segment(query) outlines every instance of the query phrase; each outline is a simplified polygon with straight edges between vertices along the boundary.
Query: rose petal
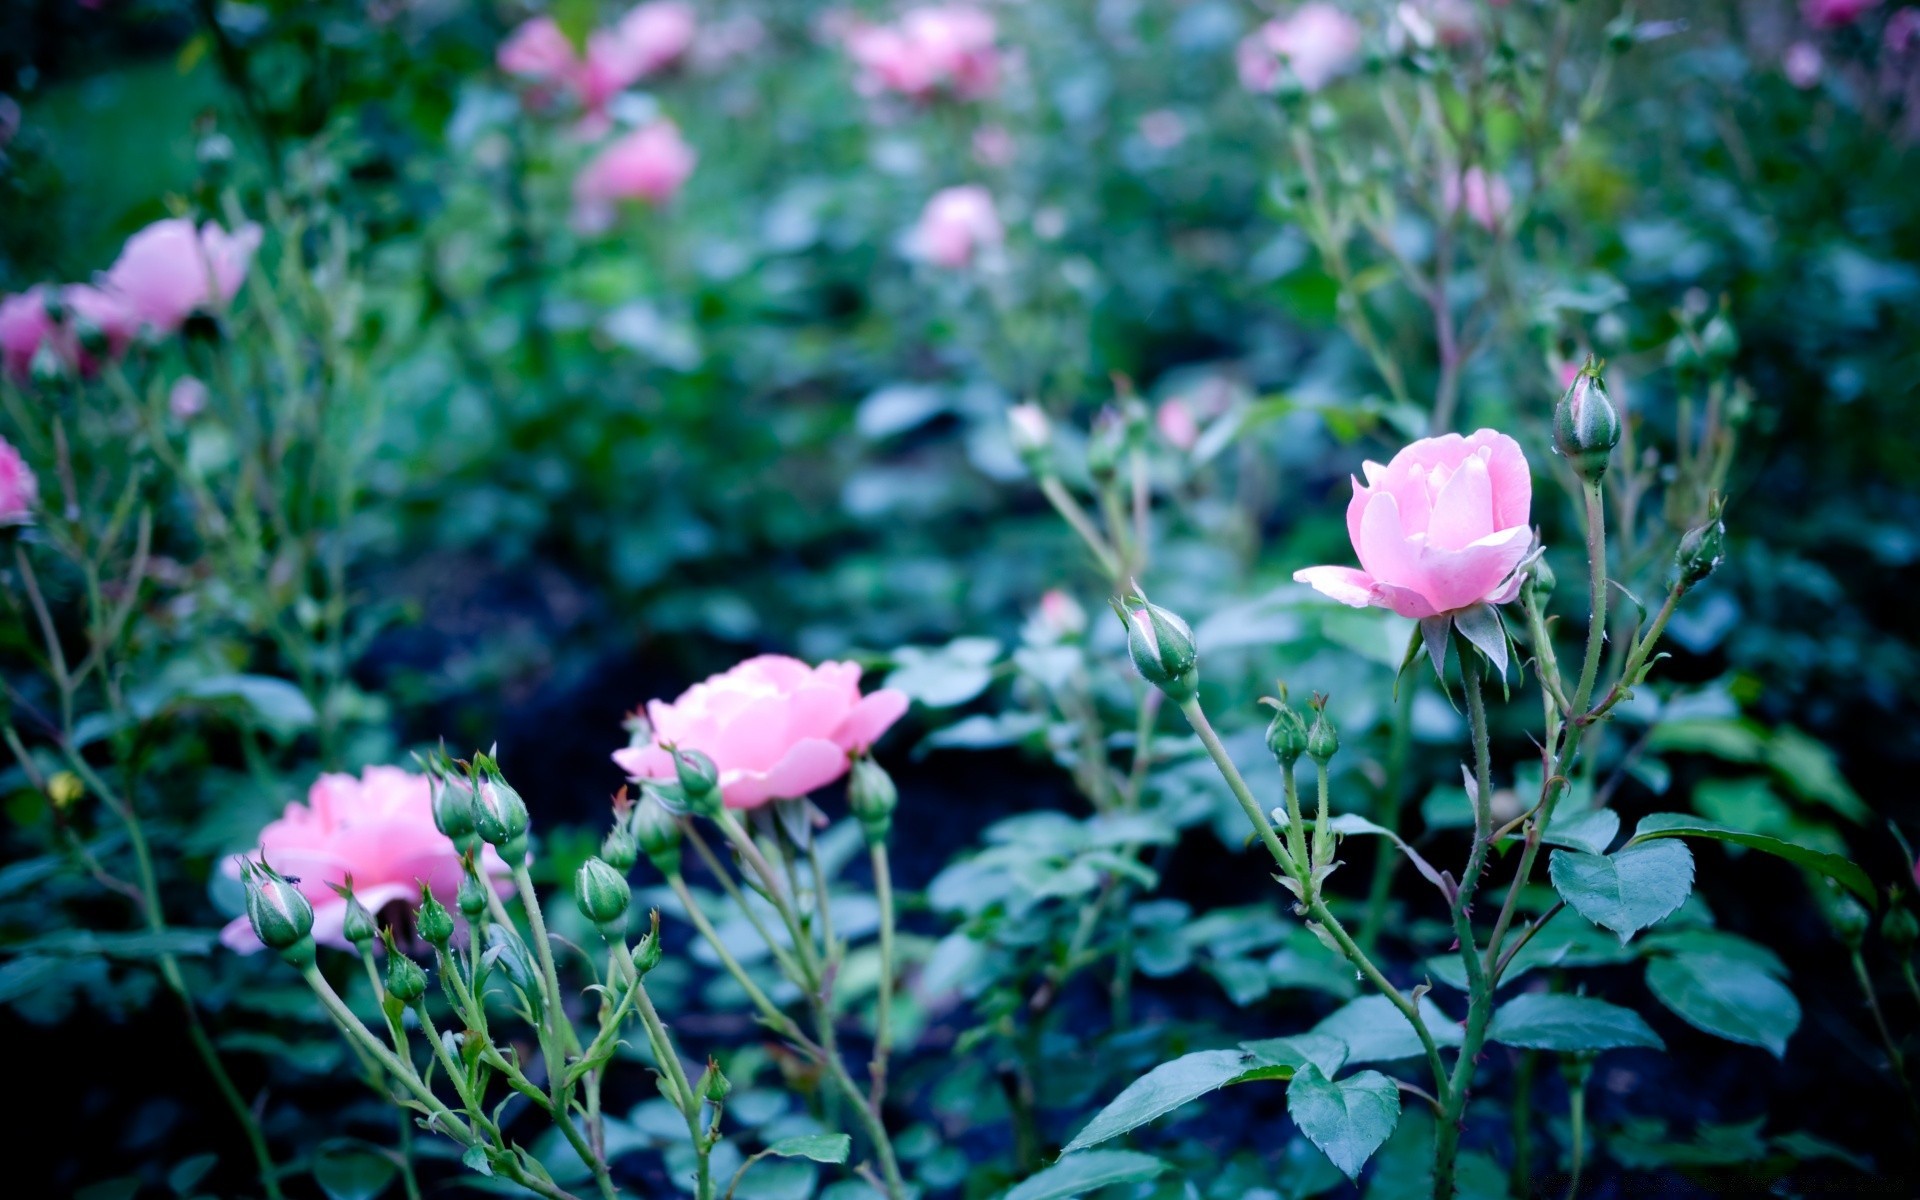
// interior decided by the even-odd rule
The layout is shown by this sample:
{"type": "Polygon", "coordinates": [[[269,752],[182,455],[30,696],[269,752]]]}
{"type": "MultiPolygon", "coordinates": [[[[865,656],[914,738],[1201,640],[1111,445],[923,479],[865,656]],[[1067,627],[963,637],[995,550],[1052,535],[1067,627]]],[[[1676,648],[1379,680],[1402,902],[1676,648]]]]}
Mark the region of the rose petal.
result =
{"type": "Polygon", "coordinates": [[[1527,553],[1531,545],[1531,530],[1521,527],[1498,532],[1458,550],[1448,550],[1431,546],[1424,547],[1420,557],[1417,589],[1437,611],[1449,611],[1480,602],[1496,592],[1527,553]]]}
{"type": "Polygon", "coordinates": [[[1461,463],[1435,499],[1428,527],[1427,545],[1446,550],[1460,549],[1494,532],[1492,517],[1492,482],[1485,462],[1479,456],[1470,456],[1461,463]]]}
{"type": "Polygon", "coordinates": [[[794,744],[774,766],[763,772],[742,772],[731,778],[723,775],[722,792],[726,805],[731,808],[751,808],[775,799],[790,799],[804,796],[838,778],[848,770],[849,762],[846,751],[831,741],[808,739],[794,744]]]}
{"type": "Polygon", "coordinates": [[[1316,566],[1296,571],[1293,576],[1294,581],[1308,584],[1321,593],[1339,602],[1355,607],[1366,607],[1374,603],[1374,578],[1366,572],[1339,566],[1316,566]]]}
{"type": "Polygon", "coordinates": [[[848,751],[863,751],[870,748],[908,709],[910,701],[907,695],[897,690],[883,688],[864,697],[848,715],[832,739],[848,751]]]}

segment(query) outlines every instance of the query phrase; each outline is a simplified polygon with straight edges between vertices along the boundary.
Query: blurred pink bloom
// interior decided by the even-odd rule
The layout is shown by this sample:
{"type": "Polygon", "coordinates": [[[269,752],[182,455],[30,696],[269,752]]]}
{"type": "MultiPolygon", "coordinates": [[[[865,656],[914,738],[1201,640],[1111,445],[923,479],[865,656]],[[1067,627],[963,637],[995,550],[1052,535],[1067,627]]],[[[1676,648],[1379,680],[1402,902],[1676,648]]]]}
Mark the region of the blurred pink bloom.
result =
{"type": "MultiPolygon", "coordinates": [[[[237,878],[246,859],[260,857],[295,884],[314,907],[313,938],[324,944],[348,948],[342,929],[348,904],[327,885],[344,883],[351,874],[356,897],[373,913],[396,901],[416,906],[422,899],[422,883],[431,887],[438,898],[451,903],[464,876],[459,852],[433,821],[429,780],[396,767],[373,766],[360,775],[324,774],[312,785],[305,804],[289,803],[282,816],[260,831],[257,855],[232,856],[222,866],[227,876],[237,878]]],[[[229,923],[221,932],[222,943],[243,954],[262,949],[244,915],[229,923]]],[[[490,878],[505,875],[507,868],[490,845],[482,849],[481,868],[490,878]]],[[[512,884],[499,878],[495,884],[504,891],[512,884]]]]}
{"type": "Polygon", "coordinates": [[[1064,640],[1076,637],[1085,632],[1088,622],[1087,614],[1080,604],[1067,592],[1056,588],[1045,592],[1040,600],[1038,613],[1040,628],[1054,640],[1064,640]]]}
{"type": "Polygon", "coordinates": [[[4,439],[0,437],[0,526],[29,523],[38,498],[37,479],[16,448],[4,439]]]}
{"type": "Polygon", "coordinates": [[[1815,28],[1836,28],[1853,22],[1880,5],[1881,0],[1801,0],[1801,12],[1804,19],[1815,28]]]}
{"type": "Polygon", "coordinates": [[[1463,199],[1467,213],[1474,221],[1490,232],[1496,230],[1512,208],[1512,190],[1503,177],[1496,174],[1490,175],[1481,168],[1473,166],[1458,177],[1447,179],[1443,188],[1442,205],[1449,214],[1461,206],[1463,199]]]}
{"type": "Polygon", "coordinates": [[[1322,565],[1296,571],[1293,579],[1353,607],[1382,606],[1408,618],[1425,618],[1482,603],[1505,604],[1518,595],[1519,577],[1514,573],[1532,546],[1530,525],[1531,470],[1517,442],[1503,434],[1484,428],[1468,437],[1452,434],[1420,440],[1401,450],[1385,468],[1374,462],[1364,463],[1365,485],[1356,479],[1347,517],[1349,535],[1363,569],[1322,565]]]}
{"type": "Polygon", "coordinates": [[[1568,361],[1561,364],[1558,373],[1561,392],[1571,388],[1576,380],[1580,377],[1582,370],[1581,364],[1573,361],[1568,361]]]}
{"type": "Polygon", "coordinates": [[[615,26],[615,32],[640,79],[665,69],[680,60],[693,44],[699,26],[693,5],[673,0],[653,0],[629,11],[615,26]]]}
{"type": "Polygon", "coordinates": [[[7,372],[18,378],[25,379],[30,371],[32,361],[41,344],[56,333],[57,328],[47,311],[47,301],[54,291],[45,285],[36,285],[23,292],[0,299],[0,360],[7,372]]]}
{"type": "Polygon", "coordinates": [[[1889,53],[1900,54],[1920,45],[1920,8],[1909,7],[1901,9],[1888,18],[1883,31],[1883,44],[1889,53]]]}
{"type": "Polygon", "coordinates": [[[970,5],[953,4],[911,8],[894,25],[853,25],[846,34],[847,51],[862,70],[860,87],[868,93],[891,91],[916,99],[925,99],[942,90],[961,100],[975,100],[992,94],[998,85],[1001,63],[995,44],[996,26],[991,14],[970,5]]]}
{"type": "Polygon", "coordinates": [[[577,175],[574,184],[575,224],[585,232],[602,232],[611,226],[620,201],[637,200],[660,206],[674,197],[694,170],[698,157],[670,120],[658,120],[616,139],[593,158],[577,175]]]}
{"type": "Polygon", "coordinates": [[[169,394],[169,411],[178,420],[187,421],[205,410],[209,397],[209,391],[204,382],[193,376],[183,376],[172,385],[169,394]]]}
{"type": "MultiPolygon", "coordinates": [[[[99,314],[114,322],[127,316],[171,334],[197,309],[221,309],[231,302],[243,282],[262,236],[259,226],[250,223],[231,234],[212,222],[197,228],[185,217],[158,221],[132,236],[103,278],[101,289],[125,306],[126,313],[116,316],[106,312],[104,300],[99,314]]],[[[68,298],[77,305],[84,302],[72,288],[68,298]]]]}
{"type": "Polygon", "coordinates": [[[741,14],[702,26],[688,54],[689,60],[694,67],[704,71],[717,69],[734,60],[746,57],[758,49],[766,40],[766,26],[752,14],[741,14]]]}
{"type": "Polygon", "coordinates": [[[800,798],[846,774],[852,755],[868,748],[907,711],[908,698],[901,692],[884,688],[863,697],[859,690],[860,667],[850,662],[826,662],[815,668],[789,656],[765,655],[747,660],[688,689],[672,702],[650,701],[647,706],[652,742],[615,751],[613,761],[635,781],[673,779],[677,774],[669,746],[707,754],[719,770],[721,795],[729,808],[753,808],[772,800],[800,798]]]}
{"type": "MultiPolygon", "coordinates": [[[[76,284],[62,288],[61,297],[71,313],[71,322],[89,324],[104,334],[107,343],[106,350],[109,357],[118,358],[139,332],[144,316],[131,300],[119,293],[90,285],[76,284]]],[[[76,329],[70,324],[59,340],[63,352],[84,373],[91,373],[97,366],[92,356],[79,349],[76,329]]]]}
{"type": "Polygon", "coordinates": [[[964,185],[944,189],[931,198],[910,237],[913,252],[919,257],[938,266],[955,269],[967,268],[983,250],[1000,245],[1005,236],[991,195],[984,186],[964,185]]]}
{"type": "Polygon", "coordinates": [[[1200,427],[1191,409],[1184,400],[1178,397],[1172,397],[1162,402],[1156,410],[1155,421],[1159,433],[1169,444],[1182,451],[1189,451],[1197,442],[1200,435],[1200,427]]]}
{"type": "Polygon", "coordinates": [[[1804,90],[1811,89],[1819,82],[1823,66],[1823,58],[1818,48],[1808,41],[1802,40],[1789,45],[1782,58],[1782,69],[1788,80],[1797,88],[1804,90]]]}
{"type": "Polygon", "coordinates": [[[597,132],[605,128],[607,103],[629,86],[674,64],[689,50],[698,28],[693,7],[675,0],[656,0],[633,8],[611,28],[596,30],[588,36],[586,52],[581,56],[554,18],[542,15],[521,24],[497,50],[496,61],[501,70],[529,82],[541,96],[556,91],[570,92],[586,114],[587,131],[597,132]]]}
{"type": "Polygon", "coordinates": [[[1318,0],[1297,8],[1290,16],[1266,22],[1241,41],[1237,49],[1236,62],[1242,86],[1253,92],[1269,93],[1278,89],[1283,64],[1306,91],[1318,91],[1351,67],[1361,46],[1361,29],[1357,22],[1333,4],[1318,0]]]}
{"type": "Polygon", "coordinates": [[[984,166],[999,168],[1009,165],[1014,159],[1017,147],[1012,135],[1002,126],[990,124],[981,126],[972,136],[971,143],[974,159],[984,166]]]}
{"type": "Polygon", "coordinates": [[[496,62],[502,72],[535,82],[559,84],[566,81],[575,68],[577,61],[576,51],[556,20],[548,15],[529,19],[515,29],[496,51],[496,62]]]}
{"type": "Polygon", "coordinates": [[[1172,149],[1184,141],[1187,133],[1186,124],[1178,113],[1170,109],[1157,109],[1142,115],[1137,123],[1141,136],[1150,146],[1162,150],[1172,149]]]}

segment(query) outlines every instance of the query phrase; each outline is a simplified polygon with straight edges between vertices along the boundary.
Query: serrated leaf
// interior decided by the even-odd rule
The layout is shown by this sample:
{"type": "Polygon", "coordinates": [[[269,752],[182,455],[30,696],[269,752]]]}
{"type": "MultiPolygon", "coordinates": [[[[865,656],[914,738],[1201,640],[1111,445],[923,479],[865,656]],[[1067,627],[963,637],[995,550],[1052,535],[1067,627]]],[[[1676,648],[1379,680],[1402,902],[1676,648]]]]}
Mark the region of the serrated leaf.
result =
{"type": "Polygon", "coordinates": [[[1129,1084],[1117,1097],[1091,1119],[1063,1150],[1066,1155],[1100,1144],[1150,1122],[1206,1094],[1233,1083],[1252,1078],[1273,1078],[1272,1065],[1241,1049],[1200,1051],[1163,1063],[1129,1084]]]}
{"type": "MultiPolygon", "coordinates": [[[[1358,998],[1331,1014],[1312,1029],[1311,1034],[1334,1037],[1345,1043],[1348,1049],[1347,1062],[1351,1064],[1394,1061],[1424,1055],[1424,1049],[1412,1024],[1387,997],[1378,995],[1358,998]]],[[[1424,996],[1417,1005],[1430,1034],[1439,1046],[1458,1046],[1464,1038],[1460,1025],[1424,996]]]]}
{"type": "Polygon", "coordinates": [[[1863,870],[1845,858],[1767,835],[1748,832],[1687,814],[1659,813],[1644,817],[1637,825],[1629,846],[1649,843],[1658,838],[1702,837],[1738,845],[1778,856],[1841,883],[1871,907],[1877,907],[1878,899],[1874,886],[1863,870]]]}
{"type": "Polygon", "coordinates": [[[1376,1071],[1366,1071],[1336,1082],[1329,1079],[1310,1063],[1297,1074],[1287,1089],[1288,1113],[1309,1139],[1350,1179],[1355,1179],[1366,1162],[1393,1132],[1401,1112],[1398,1088],[1390,1079],[1376,1071]]]}
{"type": "Polygon", "coordinates": [[[494,1174],[491,1162],[484,1146],[476,1145],[467,1148],[461,1157],[462,1164],[484,1176],[490,1177],[494,1174]]]}
{"type": "Polygon", "coordinates": [[[1545,844],[1563,847],[1602,856],[1619,832],[1620,817],[1613,809],[1599,808],[1569,816],[1563,811],[1558,813],[1542,833],[1541,840],[1545,844]]]}
{"type": "Polygon", "coordinates": [[[846,1134],[814,1134],[785,1137],[766,1146],[765,1154],[785,1158],[805,1158],[819,1163],[844,1164],[850,1156],[851,1138],[846,1134]]]}
{"type": "Polygon", "coordinates": [[[1342,1039],[1322,1034],[1307,1033],[1299,1035],[1243,1042],[1240,1047],[1261,1063],[1288,1067],[1296,1071],[1308,1064],[1318,1067],[1324,1075],[1331,1077],[1346,1063],[1348,1048],[1342,1039]]]}
{"type": "Polygon", "coordinates": [[[1762,1047],[1781,1059],[1788,1040],[1801,1021],[1801,1008],[1791,992],[1762,966],[1749,960],[1714,954],[1685,953],[1653,960],[1647,969],[1647,982],[1654,995],[1674,1013],[1698,1029],[1728,1040],[1762,1047]]]}
{"type": "Polygon", "coordinates": [[[1004,1194],[1003,1200],[1067,1200],[1107,1186],[1143,1181],[1156,1177],[1166,1169],[1167,1163],[1150,1155],[1126,1150],[1096,1150],[1064,1156],[1053,1165],[1037,1173],[1004,1194]]]}
{"type": "Polygon", "coordinates": [[[1637,1013],[1592,997],[1529,992],[1513,998],[1495,1011],[1487,1034],[1491,1040],[1516,1047],[1564,1052],[1593,1051],[1635,1046],[1664,1050],[1664,1043],[1637,1013]]]}
{"type": "Polygon", "coordinates": [[[1681,907],[1692,890],[1693,858],[1685,846],[1677,842],[1660,841],[1630,846],[1608,856],[1577,851],[1555,850],[1550,857],[1549,874],[1555,889],[1568,904],[1589,921],[1615,932],[1624,944],[1633,934],[1662,920],[1681,907]]]}

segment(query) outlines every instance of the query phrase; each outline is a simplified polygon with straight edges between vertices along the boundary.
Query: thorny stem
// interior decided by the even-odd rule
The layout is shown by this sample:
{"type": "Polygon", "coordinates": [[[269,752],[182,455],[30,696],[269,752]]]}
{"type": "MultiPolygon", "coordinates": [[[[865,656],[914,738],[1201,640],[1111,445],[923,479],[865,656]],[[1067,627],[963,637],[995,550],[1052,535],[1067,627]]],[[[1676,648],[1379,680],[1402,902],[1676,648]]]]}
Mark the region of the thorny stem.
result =
{"type": "Polygon", "coordinates": [[[1088,547],[1106,577],[1116,581],[1124,578],[1125,570],[1119,556],[1098,529],[1087,512],[1069,492],[1057,476],[1049,473],[1040,478],[1039,485],[1043,495],[1088,547]]]}
{"type": "Polygon", "coordinates": [[[565,1050],[576,1053],[579,1049],[577,1037],[565,1012],[564,997],[560,987],[544,918],[529,872],[523,862],[512,867],[512,877],[526,911],[533,940],[541,968],[551,1014],[550,1023],[565,1050]]]}
{"type": "Polygon", "coordinates": [[[886,1092],[889,1056],[891,1052],[891,1011],[896,969],[894,940],[895,916],[889,856],[885,842],[877,839],[869,846],[876,898],[879,909],[879,933],[880,977],[876,1002],[875,1035],[872,1058],[869,1067],[871,1082],[871,1103],[876,1109],[882,1104],[886,1092]]]}
{"type": "Polygon", "coordinates": [[[1584,486],[1589,564],[1590,620],[1584,661],[1571,706],[1576,715],[1585,712],[1593,694],[1605,642],[1608,596],[1605,514],[1600,482],[1588,481],[1584,486]]]}
{"type": "Polygon", "coordinates": [[[1891,1067],[1905,1099],[1909,1117],[1918,1133],[1920,1131],[1920,1102],[1916,1098],[1906,1067],[1905,1058],[1898,1041],[1891,1033],[1870,974],[1860,950],[1856,946],[1850,953],[1854,974],[1859,983],[1891,1067]]]}

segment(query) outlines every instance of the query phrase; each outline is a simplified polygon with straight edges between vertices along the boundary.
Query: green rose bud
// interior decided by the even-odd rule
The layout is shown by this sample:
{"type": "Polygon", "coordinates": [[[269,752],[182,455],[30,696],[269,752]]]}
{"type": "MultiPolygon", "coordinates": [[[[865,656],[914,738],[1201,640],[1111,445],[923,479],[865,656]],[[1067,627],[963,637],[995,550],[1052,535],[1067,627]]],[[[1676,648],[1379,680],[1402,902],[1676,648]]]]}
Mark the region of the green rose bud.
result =
{"type": "Polygon", "coordinates": [[[416,929],[420,937],[434,947],[444,950],[454,931],[454,920],[448,910],[433,896],[430,886],[422,884],[422,902],[416,915],[416,929]]]}
{"type": "Polygon", "coordinates": [[[577,870],[574,882],[575,899],[580,910],[588,919],[604,929],[623,919],[631,902],[631,888],[623,874],[598,857],[588,857],[577,870]]]}
{"type": "Polygon", "coordinates": [[[350,873],[342,884],[329,884],[333,891],[346,901],[346,909],[343,919],[342,933],[344,938],[358,949],[379,935],[378,923],[375,915],[360,902],[353,890],[352,877],[350,873]]]}
{"type": "Polygon", "coordinates": [[[1849,950],[1858,950],[1861,945],[1870,926],[1870,913],[1850,895],[1838,894],[1830,899],[1828,909],[1829,919],[1838,937],[1849,950]]]}
{"type": "Polygon", "coordinates": [[[1036,404],[1027,403],[1014,406],[1008,411],[1008,434],[1013,447],[1033,475],[1040,477],[1052,474],[1052,431],[1044,411],[1036,404]]]}
{"type": "Polygon", "coordinates": [[[1717,501],[1710,506],[1708,522],[1684,534],[1676,551],[1674,561],[1678,585],[1683,591],[1693,588],[1710,576],[1724,560],[1724,546],[1725,530],[1721,515],[1721,506],[1717,501]]]}
{"type": "Polygon", "coordinates": [[[898,802],[897,788],[888,773],[871,758],[863,757],[853,762],[848,787],[849,807],[860,822],[869,845],[877,845],[885,841],[890,831],[892,816],[898,802]]]}
{"type": "Polygon", "coordinates": [[[1723,313],[1716,313],[1703,327],[1700,334],[1701,349],[1706,358],[1715,365],[1723,368],[1731,363],[1738,354],[1740,343],[1738,334],[1731,320],[1723,313]]]}
{"type": "Polygon", "coordinates": [[[722,1103],[731,1089],[731,1085],[715,1060],[710,1057],[706,1067],[696,1086],[696,1091],[706,1100],[715,1104],[722,1103]]]}
{"type": "Polygon", "coordinates": [[[502,849],[502,855],[510,862],[525,855],[524,838],[531,823],[526,803],[515,789],[501,775],[492,759],[476,755],[476,771],[485,775],[474,782],[472,815],[475,829],[483,840],[502,849]]]}
{"type": "Polygon", "coordinates": [[[1315,695],[1313,702],[1315,720],[1308,734],[1307,743],[1307,753],[1318,765],[1325,766],[1339,750],[1339,737],[1334,724],[1325,711],[1326,697],[1315,695]]]}
{"type": "Polygon", "coordinates": [[[1526,586],[1529,595],[1537,607],[1544,611],[1557,584],[1557,578],[1543,555],[1537,559],[1529,570],[1526,586]]]}
{"type": "Polygon", "coordinates": [[[1902,904],[1890,909],[1882,921],[1881,932],[1890,949],[1903,958],[1910,953],[1920,937],[1920,922],[1911,910],[1902,904]]]}
{"type": "Polygon", "coordinates": [[[629,819],[628,825],[640,849],[662,874],[670,877],[679,873],[681,866],[681,849],[683,833],[680,818],[665,807],[651,788],[645,788],[629,819]]]}
{"type": "Polygon", "coordinates": [[[310,902],[294,885],[263,862],[248,865],[245,899],[247,915],[253,932],[266,947],[284,952],[298,947],[304,941],[309,941],[314,917],[310,902]]]}
{"type": "Polygon", "coordinates": [[[1282,699],[1277,700],[1269,699],[1265,701],[1275,709],[1274,716],[1267,729],[1266,740],[1267,747],[1282,767],[1290,770],[1307,749],[1308,731],[1303,718],[1282,699]]]}
{"type": "Polygon", "coordinates": [[[638,861],[639,848],[635,835],[623,820],[614,827],[603,841],[599,856],[622,874],[631,871],[638,861]]]}
{"type": "Polygon", "coordinates": [[[657,967],[663,956],[659,912],[656,908],[649,913],[650,930],[637,946],[633,948],[632,953],[637,973],[642,976],[657,967]]]}
{"type": "Polygon", "coordinates": [[[433,820],[439,831],[464,849],[475,835],[473,791],[467,780],[455,774],[434,769],[429,774],[433,820]]]}
{"type": "Polygon", "coordinates": [[[704,813],[718,805],[719,771],[712,759],[703,752],[693,749],[674,749],[673,754],[677,780],[691,811],[704,813]]]}
{"type": "Polygon", "coordinates": [[[478,919],[487,912],[489,905],[487,885],[470,871],[463,876],[457,896],[457,905],[462,913],[471,921],[478,919]]]}
{"type": "Polygon", "coordinates": [[[386,989],[389,995],[404,1005],[412,1005],[423,997],[427,989],[427,978],[421,967],[410,958],[396,949],[390,933],[386,940],[388,959],[386,978],[386,989]]]}
{"type": "Polygon", "coordinates": [[[1593,483],[1604,475],[1611,454],[1620,437],[1619,417],[1606,392],[1603,381],[1590,359],[1576,376],[1555,409],[1553,426],[1556,449],[1570,462],[1581,479],[1593,483]]]}
{"type": "Polygon", "coordinates": [[[1125,601],[1129,654],[1141,676],[1177,702],[1183,703],[1198,694],[1197,653],[1192,632],[1186,622],[1172,613],[1137,596],[1125,601]]]}

